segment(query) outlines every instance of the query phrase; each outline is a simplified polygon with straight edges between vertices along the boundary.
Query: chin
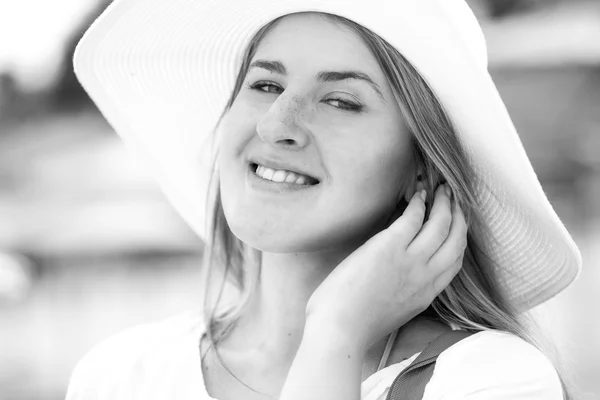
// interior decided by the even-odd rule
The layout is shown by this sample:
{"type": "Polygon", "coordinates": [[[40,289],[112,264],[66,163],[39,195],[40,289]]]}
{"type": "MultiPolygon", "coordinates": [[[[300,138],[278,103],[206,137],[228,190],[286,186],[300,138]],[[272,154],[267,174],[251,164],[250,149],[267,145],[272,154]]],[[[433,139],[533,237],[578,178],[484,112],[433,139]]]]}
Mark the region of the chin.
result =
{"type": "Polygon", "coordinates": [[[305,231],[303,235],[298,234],[292,230],[288,229],[279,229],[273,225],[269,225],[269,231],[265,230],[266,225],[256,226],[250,223],[239,223],[239,224],[228,222],[230,228],[232,232],[236,237],[247,245],[264,252],[275,253],[292,253],[316,251],[318,245],[312,237],[310,232],[305,231]]]}
{"type": "Polygon", "coordinates": [[[251,221],[246,220],[242,221],[228,220],[228,224],[233,234],[241,241],[255,249],[265,252],[277,254],[306,253],[329,251],[337,248],[358,247],[364,240],[364,232],[353,231],[340,226],[334,225],[326,226],[315,223],[295,223],[293,229],[290,228],[291,224],[274,221],[263,221],[259,224],[255,224],[251,221]]]}

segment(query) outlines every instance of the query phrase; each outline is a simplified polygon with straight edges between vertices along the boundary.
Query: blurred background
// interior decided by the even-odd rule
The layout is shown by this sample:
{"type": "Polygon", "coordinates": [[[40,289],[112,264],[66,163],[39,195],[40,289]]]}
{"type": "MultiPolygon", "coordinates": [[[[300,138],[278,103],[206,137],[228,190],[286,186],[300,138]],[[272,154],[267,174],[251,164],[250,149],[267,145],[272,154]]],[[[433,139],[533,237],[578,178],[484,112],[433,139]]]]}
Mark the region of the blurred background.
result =
{"type": "MultiPolygon", "coordinates": [[[[71,59],[76,43],[97,15],[109,4],[109,0],[0,0],[0,400],[63,400],[72,368],[93,344],[131,325],[159,319],[199,305],[199,264],[203,246],[166,201],[144,169],[129,154],[77,82],[72,71],[71,59]]],[[[557,345],[564,369],[571,372],[581,400],[600,399],[600,267],[600,2],[596,0],[469,0],[484,30],[488,44],[491,73],[506,104],[549,199],[580,247],[585,267],[579,279],[562,294],[533,311],[544,331],[557,345]]]]}

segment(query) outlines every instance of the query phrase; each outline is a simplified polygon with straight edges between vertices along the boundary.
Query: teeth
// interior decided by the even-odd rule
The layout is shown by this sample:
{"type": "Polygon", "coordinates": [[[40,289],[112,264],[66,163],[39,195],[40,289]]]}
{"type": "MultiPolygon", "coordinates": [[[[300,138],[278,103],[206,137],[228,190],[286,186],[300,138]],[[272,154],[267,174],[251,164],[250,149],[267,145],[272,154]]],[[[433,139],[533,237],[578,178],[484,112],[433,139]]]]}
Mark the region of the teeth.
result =
{"type": "Polygon", "coordinates": [[[277,170],[279,171],[276,171],[272,178],[273,181],[278,182],[284,182],[286,177],[286,171],[281,170],[277,170]]]}
{"type": "Polygon", "coordinates": [[[269,168],[265,168],[265,170],[263,173],[263,178],[270,180],[272,180],[272,179],[274,175],[275,171],[269,168]]]}
{"type": "Polygon", "coordinates": [[[274,170],[270,168],[265,167],[259,164],[256,171],[256,174],[264,179],[282,183],[284,182],[289,183],[294,183],[303,185],[307,183],[307,179],[305,176],[297,174],[296,173],[283,170],[274,170]]]}
{"type": "Polygon", "coordinates": [[[291,171],[287,176],[285,180],[286,183],[291,183],[296,181],[298,177],[295,173],[291,173],[291,171]]]}

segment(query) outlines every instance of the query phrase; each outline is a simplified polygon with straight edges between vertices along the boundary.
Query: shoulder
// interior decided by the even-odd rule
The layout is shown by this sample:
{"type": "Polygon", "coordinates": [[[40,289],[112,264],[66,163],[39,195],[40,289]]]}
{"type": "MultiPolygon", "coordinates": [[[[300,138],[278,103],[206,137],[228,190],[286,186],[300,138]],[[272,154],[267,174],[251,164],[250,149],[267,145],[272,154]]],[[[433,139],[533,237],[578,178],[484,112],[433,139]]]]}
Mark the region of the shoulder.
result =
{"type": "Polygon", "coordinates": [[[133,382],[142,374],[146,380],[154,367],[163,364],[179,354],[187,354],[177,349],[183,346],[194,345],[201,334],[203,329],[203,321],[200,314],[196,312],[188,311],[160,321],[138,325],[127,329],[112,336],[95,345],[78,363],[73,371],[69,384],[67,399],[102,398],[99,394],[104,391],[113,390],[127,380],[133,382]]]}
{"type": "Polygon", "coordinates": [[[503,331],[491,330],[477,333],[451,346],[438,357],[432,378],[426,388],[424,400],[441,398],[451,393],[457,398],[490,399],[562,399],[562,388],[558,374],[549,359],[536,347],[515,335],[503,331]]]}
{"type": "MultiPolygon", "coordinates": [[[[426,385],[423,400],[526,400],[563,400],[562,387],[557,373],[549,359],[533,345],[512,334],[496,330],[490,330],[474,334],[458,342],[441,353],[436,362],[431,380],[426,385]]],[[[418,352],[408,359],[393,364],[375,373],[361,385],[362,400],[385,400],[396,377],[418,356],[418,352]]]]}

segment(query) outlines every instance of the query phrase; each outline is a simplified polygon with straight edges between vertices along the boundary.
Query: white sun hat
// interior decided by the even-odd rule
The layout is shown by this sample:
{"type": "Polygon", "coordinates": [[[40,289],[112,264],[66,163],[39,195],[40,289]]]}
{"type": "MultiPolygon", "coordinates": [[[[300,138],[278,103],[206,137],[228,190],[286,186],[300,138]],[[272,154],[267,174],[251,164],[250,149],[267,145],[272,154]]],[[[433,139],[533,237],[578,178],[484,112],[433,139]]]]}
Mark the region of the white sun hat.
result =
{"type": "Polygon", "coordinates": [[[108,121],[137,156],[147,164],[171,203],[201,238],[205,238],[205,209],[212,154],[208,139],[232,91],[243,51],[254,34],[264,25],[275,18],[295,12],[314,11],[339,15],[369,28],[399,50],[427,81],[449,114],[476,171],[475,194],[481,204],[484,220],[491,228],[491,237],[483,238],[487,252],[496,263],[502,286],[518,309],[526,310],[552,297],[569,285],[581,271],[581,257],[577,247],[545,195],[504,105],[488,72],[485,40],[477,21],[466,3],[460,0],[115,0],[86,32],[77,47],[74,59],[75,72],[82,85],[108,121]]]}

